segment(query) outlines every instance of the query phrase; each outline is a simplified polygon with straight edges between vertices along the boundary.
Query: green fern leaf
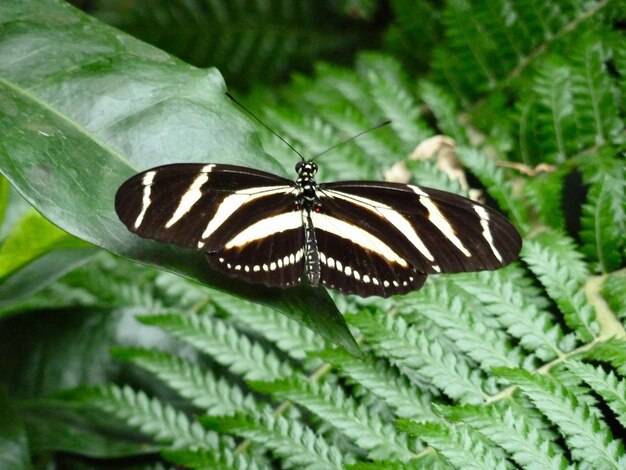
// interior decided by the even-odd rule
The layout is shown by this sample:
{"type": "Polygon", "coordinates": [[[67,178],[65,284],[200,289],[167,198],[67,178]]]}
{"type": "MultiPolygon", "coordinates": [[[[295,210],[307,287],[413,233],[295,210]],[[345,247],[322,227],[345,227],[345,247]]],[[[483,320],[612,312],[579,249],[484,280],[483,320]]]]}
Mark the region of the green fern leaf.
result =
{"type": "Polygon", "coordinates": [[[160,351],[134,348],[117,348],[112,351],[113,358],[130,361],[151,372],[162,380],[183,397],[189,400],[197,407],[211,415],[225,415],[244,410],[252,413],[257,406],[253,397],[244,393],[240,388],[222,379],[217,379],[210,372],[202,370],[197,365],[160,351]]]}
{"type": "Polygon", "coordinates": [[[394,461],[385,460],[374,462],[361,462],[346,466],[346,470],[421,470],[425,469],[432,470],[449,470],[453,468],[443,456],[435,451],[431,448],[427,448],[416,458],[408,462],[394,461]]]}
{"type": "Polygon", "coordinates": [[[600,367],[596,367],[577,361],[568,361],[565,364],[569,370],[581,379],[585,381],[594,392],[597,393],[605,399],[608,405],[615,414],[619,422],[626,428],[626,380],[617,378],[612,372],[607,373],[600,367]]]}
{"type": "Polygon", "coordinates": [[[216,291],[211,291],[211,302],[221,310],[227,312],[232,320],[242,329],[251,328],[277,345],[281,350],[298,360],[305,360],[307,352],[324,349],[327,345],[324,339],[299,323],[265,306],[243,301],[232,296],[216,291]]]}
{"type": "Polygon", "coordinates": [[[583,207],[580,236],[583,243],[583,252],[588,258],[597,262],[601,272],[605,273],[610,272],[620,267],[622,259],[622,252],[626,227],[626,215],[625,211],[626,203],[626,181],[623,168],[615,173],[595,181],[589,190],[587,203],[583,207]]]}
{"type": "MultiPolygon", "coordinates": [[[[172,273],[165,272],[161,272],[154,278],[155,295],[162,303],[166,307],[178,310],[192,310],[196,312],[200,311],[208,305],[209,297],[211,291],[209,288],[172,273]]],[[[246,302],[240,299],[239,302],[246,302]]]]}
{"type": "Polygon", "coordinates": [[[445,350],[435,339],[428,338],[409,325],[401,318],[384,315],[374,315],[363,312],[358,314],[347,316],[347,321],[361,330],[368,341],[378,354],[388,358],[392,363],[402,368],[412,371],[426,382],[430,382],[450,397],[463,403],[480,403],[488,397],[483,390],[479,372],[463,358],[445,350]]]}
{"type": "Polygon", "coordinates": [[[563,470],[568,467],[568,462],[557,444],[548,439],[515,407],[506,405],[498,404],[486,407],[468,405],[453,407],[438,407],[438,411],[447,419],[466,424],[472,427],[508,452],[516,463],[523,468],[536,470],[551,469],[563,470]]]}
{"type": "Polygon", "coordinates": [[[565,161],[579,149],[572,145],[577,142],[576,135],[576,129],[574,95],[572,87],[572,70],[568,67],[553,63],[547,63],[539,70],[534,89],[542,106],[537,112],[544,115],[544,120],[550,127],[543,132],[554,141],[551,146],[554,150],[554,161],[561,164],[565,161]]]}
{"type": "Polygon", "coordinates": [[[574,459],[593,468],[624,468],[626,460],[622,443],[614,438],[609,428],[605,422],[599,420],[597,410],[592,410],[588,404],[590,397],[586,397],[579,391],[575,392],[555,379],[535,374],[519,369],[494,369],[494,373],[501,376],[518,385],[524,394],[528,396],[538,409],[557,426],[565,438],[574,459]]]}
{"type": "Polygon", "coordinates": [[[521,344],[526,350],[535,354],[541,359],[546,361],[561,355],[559,344],[565,335],[560,326],[551,321],[550,317],[531,303],[519,285],[520,284],[511,274],[514,269],[507,268],[494,272],[485,272],[469,276],[457,276],[453,283],[479,301],[483,310],[491,316],[514,337],[519,339],[521,344]]]}
{"type": "Polygon", "coordinates": [[[340,14],[333,2],[324,1],[312,3],[300,0],[285,4],[275,0],[265,0],[252,3],[235,3],[222,0],[188,0],[177,2],[167,2],[150,5],[140,2],[125,4],[101,0],[95,13],[104,20],[199,67],[217,66],[232,83],[240,87],[249,87],[259,82],[273,82],[283,80],[291,69],[305,68],[317,58],[328,56],[334,57],[349,54],[358,46],[373,40],[371,32],[373,24],[365,25],[340,14]],[[325,18],[322,23],[316,18],[325,18]]]}
{"type": "Polygon", "coordinates": [[[453,138],[457,145],[467,144],[468,140],[465,132],[458,122],[458,115],[459,111],[456,102],[442,88],[431,82],[427,81],[421,81],[419,85],[419,93],[421,98],[426,104],[437,120],[437,127],[441,129],[442,133],[453,138]]]}
{"type": "Polygon", "coordinates": [[[444,422],[432,422],[418,423],[402,419],[397,422],[399,428],[412,435],[418,437],[426,442],[440,453],[456,468],[479,470],[505,469],[510,468],[505,459],[496,453],[493,448],[489,446],[487,442],[477,438],[477,433],[473,432],[465,426],[444,422]]]}
{"type": "Polygon", "coordinates": [[[358,66],[367,80],[371,97],[379,108],[382,115],[391,120],[391,127],[395,132],[404,145],[401,145],[401,152],[407,156],[421,141],[433,134],[419,118],[419,109],[414,97],[408,88],[406,78],[400,64],[390,57],[380,54],[367,53],[359,56],[358,66]]]}
{"type": "Polygon", "coordinates": [[[276,378],[291,375],[292,369],[287,363],[283,362],[272,352],[265,351],[261,345],[252,341],[221,320],[201,315],[164,314],[138,317],[141,322],[150,325],[156,326],[176,336],[194,346],[228,368],[233,372],[251,380],[258,379],[276,378]]]}
{"type": "Polygon", "coordinates": [[[585,143],[589,146],[602,144],[613,141],[624,129],[624,124],[618,113],[617,102],[617,91],[607,70],[607,64],[609,60],[609,52],[602,42],[595,34],[584,38],[577,47],[578,51],[572,55],[575,66],[573,80],[577,111],[578,134],[577,140],[585,143]]]}
{"type": "Polygon", "coordinates": [[[158,441],[175,448],[185,447],[219,449],[219,438],[215,433],[207,432],[197,421],[192,421],[184,414],[154,398],[150,398],[143,392],[134,390],[127,386],[121,388],[113,385],[105,387],[99,387],[81,392],[82,400],[112,415],[158,441]]]}
{"type": "Polygon", "coordinates": [[[528,199],[528,204],[532,209],[537,219],[536,223],[541,224],[562,231],[565,227],[565,218],[563,212],[563,190],[565,174],[565,170],[557,170],[552,172],[543,173],[536,175],[532,178],[527,180],[523,190],[524,194],[528,199]]]}
{"type": "Polygon", "coordinates": [[[622,270],[623,271],[618,271],[606,276],[602,284],[602,295],[615,315],[623,321],[626,320],[626,271],[622,270]]]}
{"type": "Polygon", "coordinates": [[[419,306],[415,308],[419,315],[424,315],[441,328],[443,333],[462,351],[477,362],[486,371],[495,366],[515,367],[520,365],[521,357],[519,349],[512,347],[505,334],[488,322],[478,311],[481,299],[468,296],[454,288],[452,283],[439,282],[428,285],[414,296],[407,297],[406,302],[415,302],[419,306]]]}
{"type": "Polygon", "coordinates": [[[394,410],[398,416],[405,418],[411,418],[415,420],[422,420],[434,417],[429,403],[430,396],[411,385],[409,381],[385,361],[376,359],[368,355],[357,358],[340,349],[329,349],[313,354],[341,370],[342,374],[362,385],[394,410]]]}
{"type": "Polygon", "coordinates": [[[243,414],[238,414],[232,417],[224,417],[220,418],[210,417],[200,418],[203,424],[224,433],[230,433],[243,437],[271,450],[277,456],[281,458],[285,468],[326,469],[342,469],[344,463],[354,462],[352,455],[341,451],[336,447],[326,442],[323,438],[318,436],[309,428],[294,420],[279,416],[275,416],[268,411],[253,418],[243,414]]]}
{"type": "Polygon", "coordinates": [[[582,288],[587,276],[587,270],[571,240],[565,236],[554,232],[544,232],[532,240],[525,242],[521,255],[545,287],[549,296],[556,302],[565,319],[568,326],[577,332],[583,341],[590,341],[599,334],[599,326],[595,320],[595,313],[586,298],[582,288]]]}
{"type": "Polygon", "coordinates": [[[613,338],[608,340],[594,344],[592,348],[585,353],[585,357],[589,359],[608,362],[619,372],[622,377],[626,377],[626,340],[613,338]]]}
{"type": "Polygon", "coordinates": [[[391,425],[384,423],[365,407],[356,403],[354,399],[347,396],[338,385],[326,383],[320,384],[294,376],[288,379],[271,382],[250,382],[251,387],[263,393],[271,394],[294,402],[304,407],[338,429],[353,440],[359,446],[367,451],[370,459],[383,459],[394,458],[402,460],[409,460],[416,455],[412,450],[406,435],[398,434],[391,425]]]}
{"type": "Polygon", "coordinates": [[[179,468],[198,470],[270,470],[270,466],[259,464],[253,460],[248,460],[244,456],[235,454],[231,449],[221,446],[219,450],[199,449],[195,450],[185,449],[168,449],[161,452],[164,458],[175,465],[179,468]]]}

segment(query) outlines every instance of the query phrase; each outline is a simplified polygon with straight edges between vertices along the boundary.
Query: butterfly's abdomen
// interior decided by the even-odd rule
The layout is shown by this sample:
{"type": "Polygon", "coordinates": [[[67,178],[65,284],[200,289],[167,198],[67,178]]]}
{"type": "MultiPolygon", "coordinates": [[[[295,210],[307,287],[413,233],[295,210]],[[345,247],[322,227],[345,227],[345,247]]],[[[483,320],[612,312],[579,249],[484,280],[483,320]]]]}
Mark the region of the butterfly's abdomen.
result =
{"type": "Polygon", "coordinates": [[[309,213],[303,213],[303,219],[305,242],[305,265],[307,278],[311,286],[316,287],[320,284],[321,272],[320,259],[315,232],[309,213]]]}

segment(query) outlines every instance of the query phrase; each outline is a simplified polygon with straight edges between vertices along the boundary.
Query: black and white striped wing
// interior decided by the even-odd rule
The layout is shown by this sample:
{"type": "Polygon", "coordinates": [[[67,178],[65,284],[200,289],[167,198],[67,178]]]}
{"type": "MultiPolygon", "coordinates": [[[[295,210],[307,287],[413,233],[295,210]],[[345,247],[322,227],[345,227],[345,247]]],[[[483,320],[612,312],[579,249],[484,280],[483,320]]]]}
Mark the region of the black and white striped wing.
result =
{"type": "Polygon", "coordinates": [[[381,182],[339,182],[320,185],[318,193],[323,207],[322,214],[312,214],[322,266],[321,283],[346,293],[354,293],[362,296],[375,295],[386,296],[403,293],[420,288],[428,274],[449,273],[498,269],[516,259],[521,248],[521,239],[516,229],[503,215],[479,203],[447,192],[415,186],[381,182]]]}
{"type": "Polygon", "coordinates": [[[133,176],[120,187],[116,195],[115,207],[119,217],[130,231],[144,237],[206,252],[211,267],[215,270],[250,282],[282,287],[287,287],[299,283],[303,270],[303,239],[301,213],[294,210],[294,185],[292,181],[264,172],[243,167],[219,164],[174,164],[155,168],[133,176]]]}

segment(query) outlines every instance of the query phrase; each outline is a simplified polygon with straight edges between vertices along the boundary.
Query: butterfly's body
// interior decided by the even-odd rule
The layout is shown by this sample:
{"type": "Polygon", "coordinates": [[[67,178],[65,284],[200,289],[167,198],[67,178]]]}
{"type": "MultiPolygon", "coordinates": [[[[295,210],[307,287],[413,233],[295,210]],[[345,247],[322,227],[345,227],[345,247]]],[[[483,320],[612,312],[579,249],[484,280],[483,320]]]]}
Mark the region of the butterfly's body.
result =
{"type": "Polygon", "coordinates": [[[317,166],[312,162],[303,160],[295,167],[299,177],[293,181],[268,173],[248,168],[221,164],[177,164],[158,167],[136,175],[121,186],[116,197],[116,209],[120,218],[132,232],[142,236],[206,252],[211,269],[250,282],[285,288],[302,283],[303,275],[311,286],[323,285],[349,294],[386,296],[404,293],[420,288],[429,274],[485,270],[502,267],[516,258],[522,245],[519,234],[505,217],[483,205],[456,195],[428,188],[384,182],[351,181],[319,184],[315,181],[317,166]]]}

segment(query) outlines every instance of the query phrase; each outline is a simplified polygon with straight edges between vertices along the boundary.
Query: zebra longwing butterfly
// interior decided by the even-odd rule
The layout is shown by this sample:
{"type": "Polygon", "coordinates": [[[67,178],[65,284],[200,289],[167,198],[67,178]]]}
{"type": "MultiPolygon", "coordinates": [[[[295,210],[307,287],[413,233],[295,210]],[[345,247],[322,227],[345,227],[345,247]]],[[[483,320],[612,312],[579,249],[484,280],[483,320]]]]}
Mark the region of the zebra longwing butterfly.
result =
{"type": "Polygon", "coordinates": [[[245,281],[284,288],[306,281],[313,286],[322,285],[349,294],[385,297],[420,289],[429,274],[462,272],[498,269],[515,260],[521,248],[521,238],[514,226],[501,214],[477,202],[448,192],[412,185],[371,181],[348,181],[316,184],[317,164],[303,159],[296,165],[297,179],[293,181],[259,170],[225,164],[174,164],[157,167],[131,177],[117,191],[115,205],[118,216],[130,231],[144,237],[205,252],[211,269],[245,281]]]}

